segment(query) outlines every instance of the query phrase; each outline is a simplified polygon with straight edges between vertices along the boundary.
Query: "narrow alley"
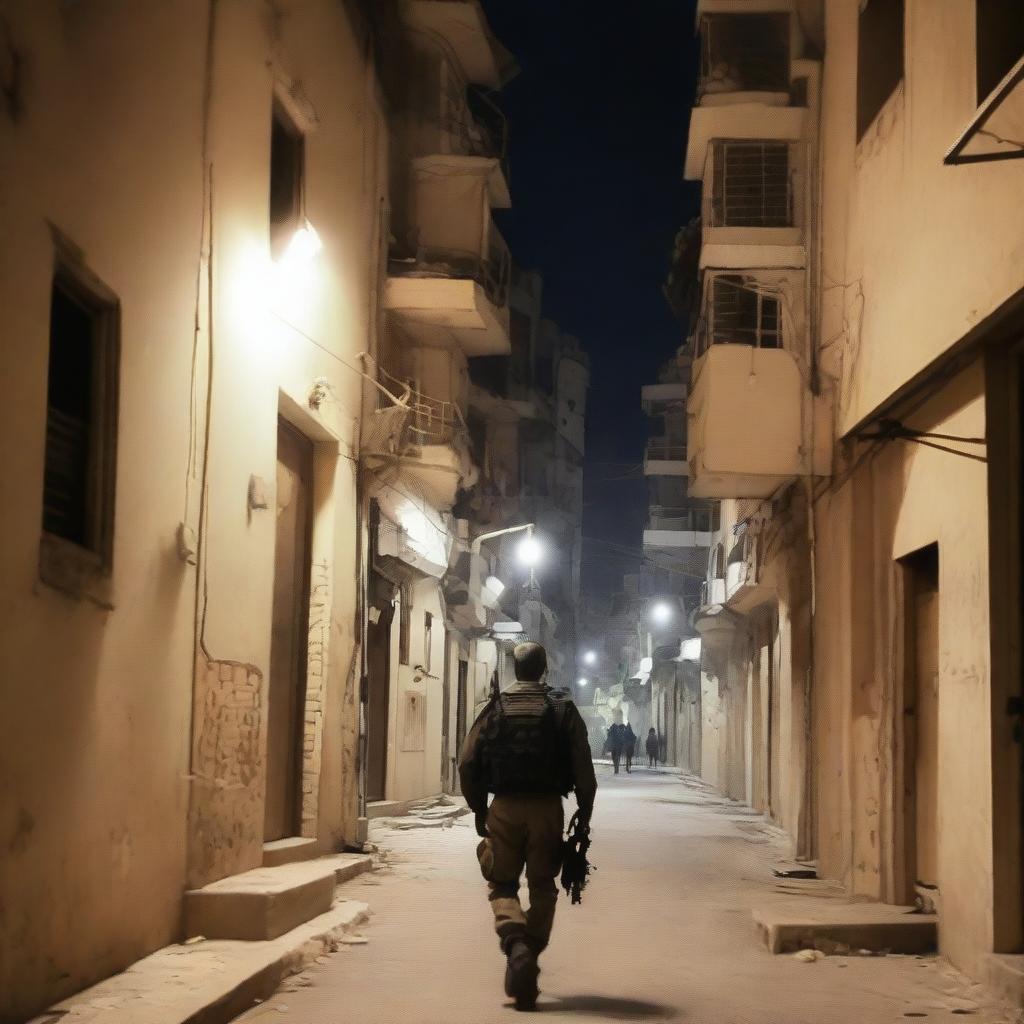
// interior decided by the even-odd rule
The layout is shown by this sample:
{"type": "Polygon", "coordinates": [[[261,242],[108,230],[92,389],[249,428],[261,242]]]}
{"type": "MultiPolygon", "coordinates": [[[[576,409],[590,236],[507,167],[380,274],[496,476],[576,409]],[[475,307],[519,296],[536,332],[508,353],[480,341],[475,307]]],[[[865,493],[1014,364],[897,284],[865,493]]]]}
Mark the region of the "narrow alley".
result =
{"type": "MultiPolygon", "coordinates": [[[[561,893],[552,944],[541,963],[539,1011],[559,1014],[562,1020],[674,1020],[708,1024],[881,1024],[913,1017],[946,1023],[967,1018],[988,1024],[1009,1020],[997,1008],[984,1006],[982,993],[932,956],[831,956],[812,962],[767,952],[750,917],[752,907],[789,899],[771,873],[774,866],[788,863],[784,835],[744,806],[714,794],[696,778],[665,769],[615,776],[599,765],[599,796],[595,813],[592,858],[597,867],[580,905],[573,908],[561,893]]],[[[377,825],[372,838],[385,851],[384,866],[345,885],[344,896],[369,903],[373,917],[359,932],[367,944],[347,944],[286,983],[276,995],[239,1019],[249,1024],[294,1020],[309,1024],[420,1022],[424,1024],[475,1024],[520,1018],[501,992],[503,961],[493,936],[491,916],[475,860],[472,816],[463,816],[450,828],[399,829],[377,825]]]]}

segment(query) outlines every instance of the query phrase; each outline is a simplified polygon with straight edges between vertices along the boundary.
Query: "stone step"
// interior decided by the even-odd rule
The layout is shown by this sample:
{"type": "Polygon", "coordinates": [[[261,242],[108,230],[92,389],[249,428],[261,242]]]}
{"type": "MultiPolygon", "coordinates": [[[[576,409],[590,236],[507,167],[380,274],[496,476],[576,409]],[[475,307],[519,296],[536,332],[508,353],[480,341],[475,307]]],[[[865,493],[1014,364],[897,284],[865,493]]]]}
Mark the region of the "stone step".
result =
{"type": "Polygon", "coordinates": [[[337,882],[335,865],[319,860],[258,868],[219,880],[199,889],[187,891],[184,898],[185,933],[187,937],[202,936],[211,939],[270,940],[328,911],[331,907],[337,882]]]}
{"type": "Polygon", "coordinates": [[[937,945],[937,917],[915,912],[914,908],[876,903],[848,903],[824,899],[806,900],[795,899],[753,910],[754,921],[771,953],[786,953],[806,949],[820,949],[827,954],[847,947],[852,952],[863,949],[875,952],[885,951],[908,954],[933,952],[937,945]]]}
{"type": "Polygon", "coordinates": [[[263,867],[274,867],[282,864],[308,860],[316,856],[317,850],[317,842],[316,838],[296,837],[290,837],[263,843],[263,867]]]}
{"type": "Polygon", "coordinates": [[[168,946],[133,964],[130,968],[52,1007],[29,1024],[225,1024],[254,1005],[254,1001],[268,998],[286,977],[297,973],[316,958],[335,949],[345,933],[367,919],[370,909],[362,902],[342,901],[321,915],[270,941],[206,940],[168,946]]]}

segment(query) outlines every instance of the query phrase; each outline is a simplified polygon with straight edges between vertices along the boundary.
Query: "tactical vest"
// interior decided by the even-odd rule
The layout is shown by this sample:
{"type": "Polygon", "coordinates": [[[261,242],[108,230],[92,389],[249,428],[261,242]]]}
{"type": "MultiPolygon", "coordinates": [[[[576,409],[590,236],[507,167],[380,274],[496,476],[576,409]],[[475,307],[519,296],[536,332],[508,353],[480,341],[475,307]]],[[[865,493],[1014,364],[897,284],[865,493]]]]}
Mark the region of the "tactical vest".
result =
{"type": "Polygon", "coordinates": [[[568,794],[573,786],[568,736],[563,725],[567,704],[554,700],[545,692],[497,694],[484,733],[483,764],[488,790],[498,795],[568,794]]]}

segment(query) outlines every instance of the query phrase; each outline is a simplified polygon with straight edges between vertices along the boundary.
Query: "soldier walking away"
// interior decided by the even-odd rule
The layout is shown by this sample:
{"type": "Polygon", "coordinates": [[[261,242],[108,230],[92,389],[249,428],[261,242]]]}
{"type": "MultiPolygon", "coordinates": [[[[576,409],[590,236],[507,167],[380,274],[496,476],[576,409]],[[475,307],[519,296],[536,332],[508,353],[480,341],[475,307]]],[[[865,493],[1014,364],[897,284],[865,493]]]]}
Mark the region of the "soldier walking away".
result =
{"type": "Polygon", "coordinates": [[[635,752],[637,738],[630,725],[626,723],[623,735],[623,752],[625,756],[625,765],[627,773],[631,773],[632,760],[635,752]]]}
{"type": "Polygon", "coordinates": [[[619,774],[620,761],[625,745],[625,727],[622,722],[622,711],[617,709],[613,713],[613,724],[609,727],[604,749],[610,753],[614,768],[614,773],[619,774]]]}
{"type": "Polygon", "coordinates": [[[586,725],[574,703],[561,691],[552,690],[540,681],[547,668],[545,649],[529,641],[516,646],[513,655],[517,683],[495,695],[474,723],[462,749],[459,767],[462,792],[475,815],[477,832],[483,838],[477,849],[483,876],[488,882],[496,933],[506,958],[505,991],[519,1010],[533,1010],[537,997],[538,957],[548,945],[556,906],[558,877],[562,860],[564,819],[562,798],[574,790],[583,829],[588,829],[597,788],[586,725]],[[519,899],[520,876],[525,866],[530,906],[525,914],[519,899]],[[487,793],[495,794],[488,809],[487,793]]]}
{"type": "Polygon", "coordinates": [[[647,736],[645,745],[649,763],[649,767],[656,767],[658,761],[660,750],[659,739],[655,727],[651,727],[647,736]]]}

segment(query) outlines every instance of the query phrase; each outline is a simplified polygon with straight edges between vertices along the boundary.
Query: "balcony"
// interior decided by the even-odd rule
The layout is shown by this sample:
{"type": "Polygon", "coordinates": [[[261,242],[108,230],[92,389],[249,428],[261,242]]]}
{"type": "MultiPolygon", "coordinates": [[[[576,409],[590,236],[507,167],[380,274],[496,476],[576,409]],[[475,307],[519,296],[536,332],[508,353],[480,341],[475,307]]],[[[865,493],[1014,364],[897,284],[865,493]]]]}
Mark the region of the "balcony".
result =
{"type": "Polygon", "coordinates": [[[795,197],[794,181],[798,173],[798,146],[787,142],[743,141],[718,141],[711,146],[705,171],[703,192],[701,268],[803,267],[806,262],[803,231],[799,219],[802,215],[795,197]]]}
{"type": "Polygon", "coordinates": [[[643,534],[643,548],[658,554],[672,555],[695,549],[705,549],[710,548],[715,516],[712,509],[674,508],[651,506],[648,525],[643,534]]]}
{"type": "Polygon", "coordinates": [[[484,252],[440,246],[421,246],[409,257],[393,256],[389,261],[389,275],[385,291],[385,305],[399,320],[413,339],[423,344],[441,343],[453,336],[467,357],[510,354],[508,297],[511,268],[511,258],[506,244],[494,225],[489,224],[484,252]]]}
{"type": "Polygon", "coordinates": [[[478,0],[402,0],[402,18],[409,27],[435,40],[453,53],[461,70],[469,82],[498,90],[514,72],[515,64],[511,56],[492,34],[484,13],[478,0]]]}
{"type": "Polygon", "coordinates": [[[687,384],[681,381],[643,385],[641,391],[641,401],[644,412],[650,415],[660,415],[664,413],[666,407],[676,404],[685,404],[687,393],[687,384]]]}
{"type": "Polygon", "coordinates": [[[367,466],[372,470],[397,470],[398,478],[424,497],[433,508],[439,511],[449,511],[454,504],[458,491],[475,484],[477,473],[471,457],[465,420],[459,406],[454,402],[436,399],[414,389],[410,382],[378,369],[379,392],[378,407],[364,431],[362,450],[367,466]]]}
{"type": "Polygon", "coordinates": [[[645,475],[656,476],[687,476],[689,472],[687,461],[687,451],[685,442],[681,439],[660,437],[655,437],[648,440],[644,456],[643,470],[645,475]]]}
{"type": "Polygon", "coordinates": [[[712,498],[746,497],[767,498],[791,478],[809,471],[802,453],[801,425],[804,408],[804,385],[794,355],[782,349],[723,343],[709,345],[694,364],[694,379],[688,406],[689,432],[689,492],[693,497],[712,498]]]}
{"type": "Polygon", "coordinates": [[[734,8],[717,12],[703,10],[700,18],[701,66],[696,106],[692,111],[684,177],[693,180],[703,178],[710,142],[722,139],[799,140],[804,134],[806,96],[799,80],[794,84],[792,61],[796,28],[792,16],[784,11],[748,13],[735,13],[734,8]]]}

